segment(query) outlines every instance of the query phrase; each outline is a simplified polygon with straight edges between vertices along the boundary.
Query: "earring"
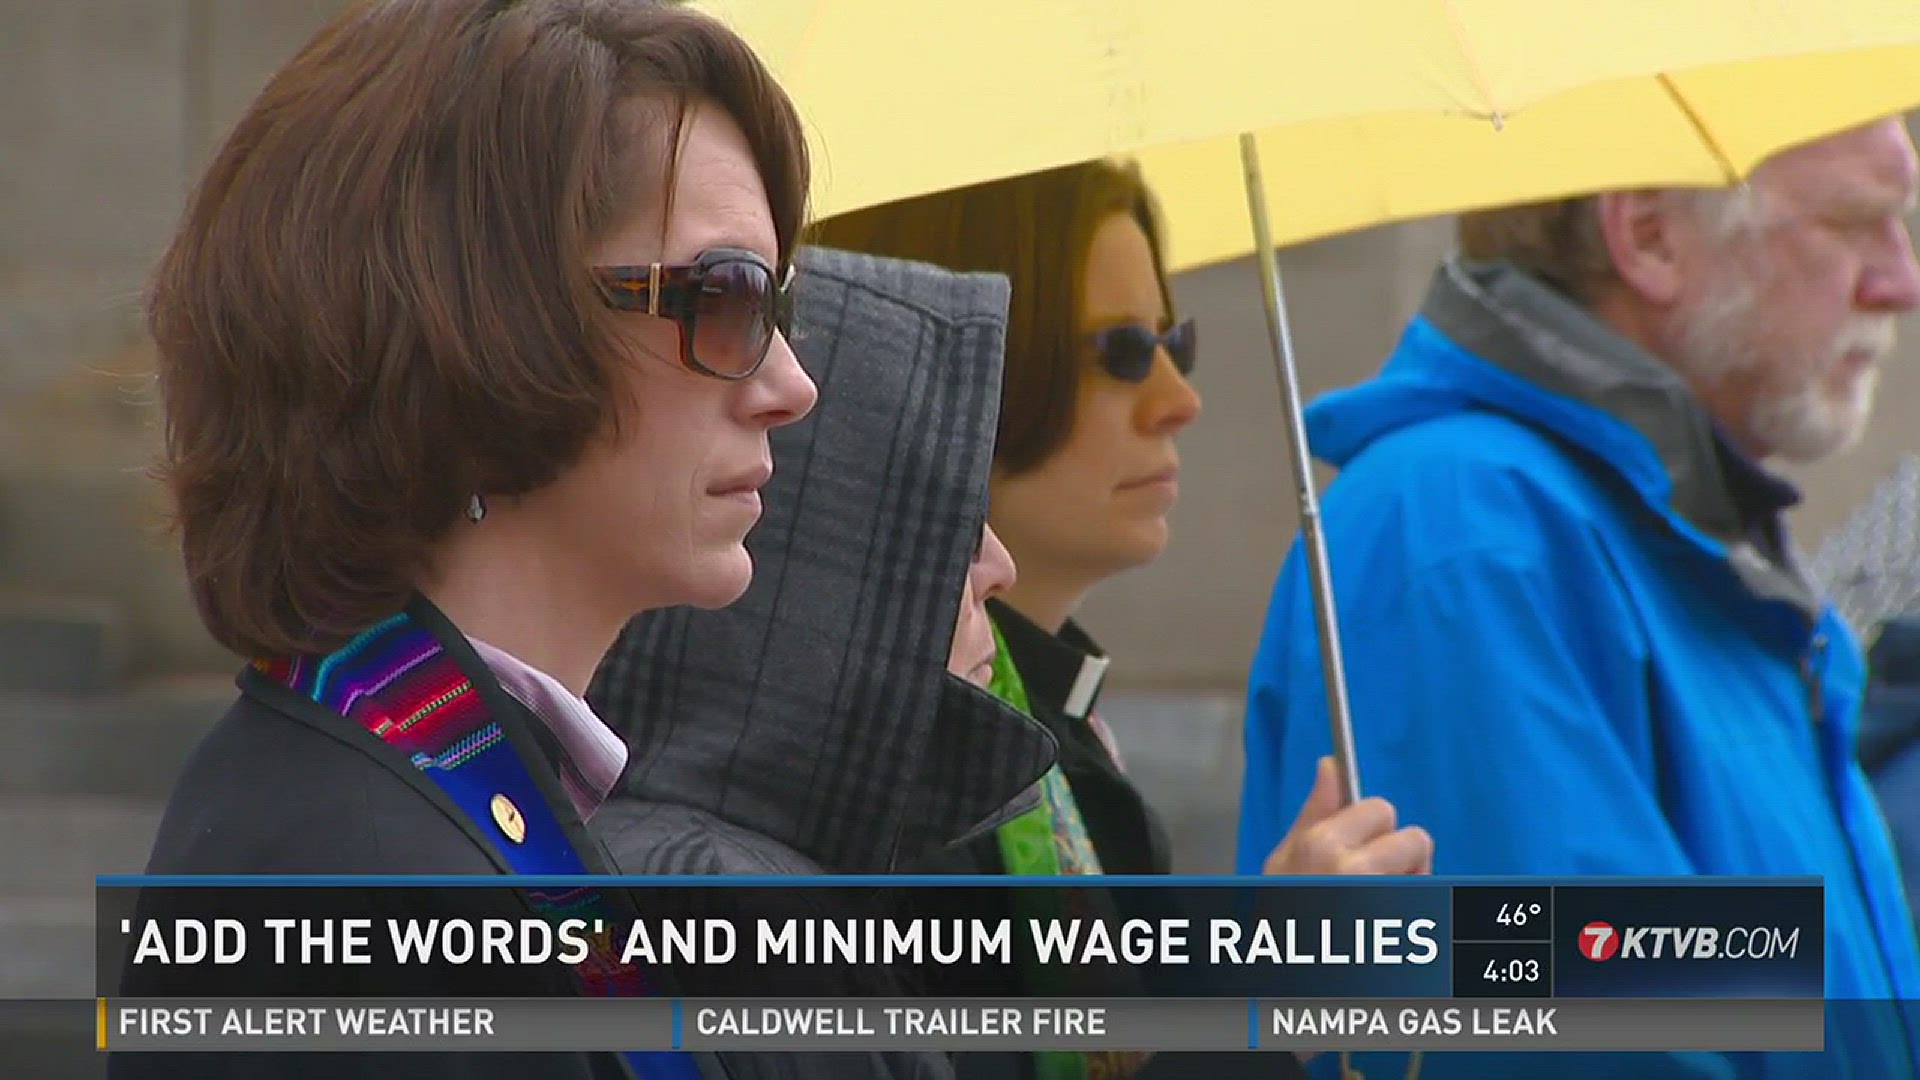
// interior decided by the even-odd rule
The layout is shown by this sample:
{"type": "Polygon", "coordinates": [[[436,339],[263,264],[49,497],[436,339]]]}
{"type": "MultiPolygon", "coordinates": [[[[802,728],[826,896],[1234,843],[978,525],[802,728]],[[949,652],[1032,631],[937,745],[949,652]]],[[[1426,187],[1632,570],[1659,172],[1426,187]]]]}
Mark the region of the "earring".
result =
{"type": "Polygon", "coordinates": [[[477,525],[484,519],[487,509],[481,495],[476,493],[471,496],[465,515],[470,522],[477,525]]]}

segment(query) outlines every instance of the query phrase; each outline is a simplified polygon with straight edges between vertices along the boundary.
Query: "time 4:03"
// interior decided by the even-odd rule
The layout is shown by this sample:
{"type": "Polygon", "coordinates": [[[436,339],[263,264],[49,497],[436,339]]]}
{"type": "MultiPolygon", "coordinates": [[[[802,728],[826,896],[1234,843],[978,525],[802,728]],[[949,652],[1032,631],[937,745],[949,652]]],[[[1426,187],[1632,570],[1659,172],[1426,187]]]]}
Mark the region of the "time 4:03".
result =
{"type": "Polygon", "coordinates": [[[1542,976],[1540,960],[1536,959],[1495,959],[1489,961],[1483,973],[1483,979],[1490,983],[1531,983],[1540,981],[1542,976]]]}

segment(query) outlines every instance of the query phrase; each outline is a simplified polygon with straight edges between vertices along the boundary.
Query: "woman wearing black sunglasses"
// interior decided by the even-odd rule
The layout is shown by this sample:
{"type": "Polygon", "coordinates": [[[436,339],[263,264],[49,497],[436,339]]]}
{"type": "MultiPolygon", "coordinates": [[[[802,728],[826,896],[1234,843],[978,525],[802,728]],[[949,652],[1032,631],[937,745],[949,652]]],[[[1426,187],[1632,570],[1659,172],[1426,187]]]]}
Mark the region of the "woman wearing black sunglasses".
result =
{"type": "MultiPolygon", "coordinates": [[[[822,245],[1008,275],[1012,288],[1003,397],[992,483],[991,523],[1013,555],[1019,579],[990,609],[1004,650],[994,686],[1054,732],[1068,792],[1053,788],[1053,850],[1006,835],[974,847],[968,872],[1166,873],[1172,864],[1164,827],[1123,770],[1119,753],[1093,710],[1108,659],[1071,615],[1099,582],[1156,559],[1167,542],[1168,516],[1178,492],[1177,434],[1200,414],[1200,397],[1188,380],[1196,357],[1196,328],[1174,316],[1151,194],[1130,165],[1090,162],[911,199],[815,223],[809,237],[822,245]]],[[[1271,873],[1418,872],[1430,867],[1431,840],[1418,828],[1396,829],[1392,807],[1377,799],[1340,809],[1330,767],[1322,762],[1320,781],[1293,831],[1267,862],[1271,873]]]]}

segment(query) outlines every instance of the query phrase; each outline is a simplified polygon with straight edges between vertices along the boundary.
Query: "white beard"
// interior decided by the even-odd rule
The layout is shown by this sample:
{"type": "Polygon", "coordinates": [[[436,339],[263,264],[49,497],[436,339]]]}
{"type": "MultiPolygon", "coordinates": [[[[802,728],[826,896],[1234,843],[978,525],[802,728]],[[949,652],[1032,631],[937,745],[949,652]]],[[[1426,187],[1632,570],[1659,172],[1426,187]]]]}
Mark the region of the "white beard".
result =
{"type": "Polygon", "coordinates": [[[1757,402],[1750,412],[1750,422],[1757,438],[1787,460],[1799,463],[1811,463],[1852,447],[1864,434],[1880,372],[1871,365],[1838,390],[1813,380],[1793,392],[1757,402]]]}
{"type": "Polygon", "coordinates": [[[1823,458],[1853,445],[1864,432],[1878,378],[1877,366],[1893,348],[1896,327],[1891,315],[1853,315],[1834,336],[1817,363],[1809,365],[1794,357],[1770,356],[1767,345],[1772,337],[1754,274],[1742,269],[1730,273],[1679,316],[1676,366],[1699,383],[1708,384],[1733,376],[1752,375],[1758,396],[1748,407],[1741,433],[1773,453],[1802,464],[1823,458]],[[1843,385],[1834,385],[1835,369],[1864,355],[1871,360],[1843,385]]]}

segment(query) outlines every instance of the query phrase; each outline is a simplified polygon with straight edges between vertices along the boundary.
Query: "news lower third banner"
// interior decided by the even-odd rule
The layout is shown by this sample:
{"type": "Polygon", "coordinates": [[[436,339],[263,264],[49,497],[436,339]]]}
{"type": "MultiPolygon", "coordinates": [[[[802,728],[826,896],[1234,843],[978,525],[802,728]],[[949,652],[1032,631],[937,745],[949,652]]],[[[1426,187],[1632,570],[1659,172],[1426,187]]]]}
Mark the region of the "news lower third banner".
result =
{"type": "Polygon", "coordinates": [[[293,1050],[1066,1050],[1822,1050],[1825,1031],[1823,891],[1817,879],[1609,881],[1171,878],[122,878],[101,878],[97,894],[97,1045],[128,1051],[293,1050]]]}

